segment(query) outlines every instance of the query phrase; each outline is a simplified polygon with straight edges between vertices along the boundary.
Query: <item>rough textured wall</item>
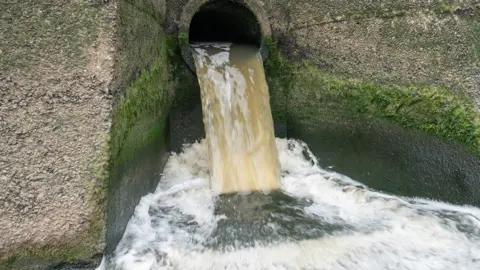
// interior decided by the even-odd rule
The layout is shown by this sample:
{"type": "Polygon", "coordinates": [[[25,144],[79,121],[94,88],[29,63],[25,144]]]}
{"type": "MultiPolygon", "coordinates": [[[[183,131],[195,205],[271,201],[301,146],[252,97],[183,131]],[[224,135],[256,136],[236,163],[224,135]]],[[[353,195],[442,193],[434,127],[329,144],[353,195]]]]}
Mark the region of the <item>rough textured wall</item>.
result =
{"type": "Polygon", "coordinates": [[[114,96],[116,101],[125,93],[125,89],[134,81],[138,78],[142,71],[148,69],[153,60],[152,57],[158,57],[162,48],[160,45],[164,37],[163,28],[165,13],[165,2],[162,0],[118,0],[118,29],[117,46],[118,50],[115,69],[113,86],[114,96]]]}
{"type": "Polygon", "coordinates": [[[475,152],[480,154],[480,118],[477,112],[480,108],[480,34],[480,8],[477,0],[467,1],[392,1],[375,4],[370,1],[353,1],[343,3],[327,1],[301,1],[294,5],[288,1],[264,2],[269,13],[274,39],[285,61],[267,64],[267,73],[273,83],[279,80],[271,74],[272,70],[282,75],[289,74],[286,79],[280,79],[287,90],[288,101],[287,108],[289,123],[315,126],[317,117],[328,110],[330,114],[363,115],[398,123],[406,127],[422,130],[448,140],[459,141],[475,152]]]}
{"type": "Polygon", "coordinates": [[[337,170],[377,189],[402,195],[418,196],[444,200],[454,203],[478,205],[480,153],[479,73],[480,69],[479,48],[480,40],[479,29],[480,15],[477,1],[383,1],[382,5],[366,1],[335,2],[323,1],[303,1],[291,6],[287,1],[278,1],[274,4],[265,2],[270,10],[273,37],[272,53],[265,65],[271,86],[282,89],[287,97],[287,112],[289,135],[305,140],[323,158],[323,165],[334,165],[337,170]]]}
{"type": "Polygon", "coordinates": [[[25,0],[21,1],[4,1],[0,3],[0,211],[0,261],[8,259],[8,263],[17,264],[4,269],[21,268],[22,261],[48,260],[53,261],[88,258],[103,249],[105,195],[104,188],[105,172],[108,156],[107,148],[111,106],[108,86],[112,77],[113,56],[114,52],[113,33],[115,22],[115,3],[104,4],[90,0],[62,1],[58,0],[44,1],[25,0]]]}
{"type": "Polygon", "coordinates": [[[110,176],[108,198],[108,216],[106,253],[112,252],[123,234],[125,227],[141,197],[154,190],[160,178],[168,153],[168,113],[173,94],[174,84],[172,77],[172,64],[170,60],[170,48],[168,38],[163,31],[164,6],[161,5],[162,1],[139,1],[119,0],[118,54],[113,91],[115,99],[113,110],[110,149],[110,176]]]}
{"type": "Polygon", "coordinates": [[[369,1],[357,1],[343,3],[328,1],[301,1],[294,5],[289,5],[289,1],[276,1],[274,5],[266,3],[266,8],[270,10],[272,27],[280,46],[290,59],[309,59],[320,69],[336,74],[371,81],[399,84],[418,84],[441,85],[448,87],[454,92],[463,92],[472,97],[480,109],[480,15],[479,0],[463,1],[386,1],[380,5],[369,1]],[[280,20],[276,18],[288,18],[280,20]]]}
{"type": "MultiPolygon", "coordinates": [[[[286,118],[288,113],[291,118],[298,118],[298,112],[294,109],[309,108],[311,104],[302,104],[303,90],[315,92],[318,97],[325,89],[315,84],[305,85],[302,81],[316,81],[308,76],[316,73],[317,80],[324,75],[325,81],[355,81],[361,84],[376,84],[371,91],[386,91],[386,102],[399,105],[398,100],[389,100],[396,93],[391,93],[395,88],[407,89],[411,86],[425,89],[416,92],[428,93],[440,88],[448,89],[447,96],[474,101],[477,111],[480,107],[480,2],[476,0],[460,1],[456,0],[442,1],[415,0],[409,1],[390,0],[379,3],[365,0],[345,1],[324,0],[320,1],[305,0],[301,1],[283,0],[258,0],[259,5],[263,7],[270,23],[272,32],[273,50],[279,49],[280,56],[288,61],[280,61],[271,57],[266,62],[266,68],[274,114],[274,118],[286,118]],[[296,63],[294,68],[286,63],[296,63]],[[294,103],[296,96],[299,103],[294,103]]],[[[183,7],[190,1],[167,1],[167,18],[166,32],[176,33],[181,17],[183,7]]],[[[420,117],[429,117],[442,107],[433,107],[430,116],[420,117]]],[[[383,116],[392,114],[381,107],[383,116]]],[[[313,103],[322,104],[322,100],[310,99],[313,103]]],[[[433,128],[414,126],[425,130],[433,128]]],[[[365,112],[372,113],[365,108],[359,108],[365,112]]],[[[423,106],[421,102],[413,111],[423,106]]],[[[333,103],[339,101],[334,99],[327,102],[333,103]]]]}
{"type": "MultiPolygon", "coordinates": [[[[351,1],[323,0],[319,1],[309,0],[258,0],[265,10],[272,28],[273,39],[278,41],[278,45],[284,54],[294,60],[310,59],[319,69],[342,75],[367,80],[401,84],[420,83],[446,85],[454,91],[464,91],[473,97],[480,105],[480,33],[480,2],[476,0],[439,0],[435,1],[421,0],[402,1],[402,0],[377,1],[357,0],[351,1]]],[[[169,0],[167,4],[167,32],[175,33],[184,7],[189,0],[169,0]]]]}

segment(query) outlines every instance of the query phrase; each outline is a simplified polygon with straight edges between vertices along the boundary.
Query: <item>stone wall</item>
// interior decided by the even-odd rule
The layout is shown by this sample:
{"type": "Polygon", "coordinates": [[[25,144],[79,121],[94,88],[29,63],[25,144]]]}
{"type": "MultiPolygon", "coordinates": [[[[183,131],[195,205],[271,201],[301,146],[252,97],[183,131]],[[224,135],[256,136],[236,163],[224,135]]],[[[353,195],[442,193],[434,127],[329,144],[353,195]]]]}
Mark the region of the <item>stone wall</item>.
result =
{"type": "Polygon", "coordinates": [[[113,38],[116,19],[116,3],[103,4],[92,1],[3,1],[0,6],[0,101],[0,269],[28,268],[29,262],[42,261],[64,261],[88,258],[102,251],[104,235],[105,186],[111,104],[111,96],[107,90],[112,78],[114,47],[113,38]]]}
{"type": "Polygon", "coordinates": [[[419,129],[437,137],[462,143],[475,153],[480,153],[480,118],[478,112],[480,108],[480,34],[480,8],[478,0],[466,1],[385,1],[381,5],[366,1],[335,2],[331,1],[303,1],[293,4],[288,1],[264,2],[270,18],[274,43],[279,50],[279,56],[266,65],[268,76],[273,85],[280,80],[290,103],[286,105],[289,123],[301,123],[315,126],[316,119],[328,110],[332,114],[362,115],[396,123],[408,128],[419,129]],[[275,72],[283,76],[272,76],[275,72]]]}
{"type": "Polygon", "coordinates": [[[1,44],[0,105],[1,137],[0,144],[1,168],[0,189],[7,192],[0,194],[0,268],[17,269],[42,269],[69,262],[82,264],[94,260],[96,264],[106,249],[111,251],[123,233],[125,226],[141,196],[153,190],[158,182],[168,149],[168,113],[174,89],[172,54],[171,40],[164,34],[163,27],[165,7],[163,1],[107,1],[85,0],[66,3],[62,1],[42,4],[31,1],[4,4],[8,9],[2,13],[1,39],[8,41],[1,44]],[[154,146],[154,154],[148,155],[144,151],[154,146]]]}

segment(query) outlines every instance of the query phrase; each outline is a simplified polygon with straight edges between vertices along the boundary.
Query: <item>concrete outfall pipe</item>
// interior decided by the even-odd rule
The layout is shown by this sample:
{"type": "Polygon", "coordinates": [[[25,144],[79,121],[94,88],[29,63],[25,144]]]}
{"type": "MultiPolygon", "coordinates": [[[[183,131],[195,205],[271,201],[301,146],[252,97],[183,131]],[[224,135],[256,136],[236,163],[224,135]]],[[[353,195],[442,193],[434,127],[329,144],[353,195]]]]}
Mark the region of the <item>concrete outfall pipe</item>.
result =
{"type": "Polygon", "coordinates": [[[184,7],[179,27],[178,38],[182,55],[191,70],[195,73],[195,67],[189,45],[196,42],[228,42],[240,44],[250,44],[258,47],[264,60],[268,57],[268,52],[265,43],[265,39],[271,36],[270,26],[265,11],[257,0],[235,0],[231,1],[223,0],[192,0],[184,7]]]}

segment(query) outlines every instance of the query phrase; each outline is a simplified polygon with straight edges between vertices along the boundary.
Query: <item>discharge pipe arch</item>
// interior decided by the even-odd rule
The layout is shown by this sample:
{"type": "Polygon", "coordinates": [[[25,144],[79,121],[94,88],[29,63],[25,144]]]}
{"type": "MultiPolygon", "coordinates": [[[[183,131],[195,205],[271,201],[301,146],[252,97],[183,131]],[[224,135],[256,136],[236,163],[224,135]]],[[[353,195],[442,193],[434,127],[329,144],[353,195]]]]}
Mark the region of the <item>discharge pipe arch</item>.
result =
{"type": "Polygon", "coordinates": [[[195,72],[195,67],[190,46],[190,44],[198,42],[207,42],[211,43],[224,42],[253,45],[259,49],[264,61],[268,55],[268,51],[265,45],[265,40],[271,37],[271,30],[267,15],[258,0],[192,0],[184,7],[179,26],[178,38],[182,56],[192,71],[195,72]]]}

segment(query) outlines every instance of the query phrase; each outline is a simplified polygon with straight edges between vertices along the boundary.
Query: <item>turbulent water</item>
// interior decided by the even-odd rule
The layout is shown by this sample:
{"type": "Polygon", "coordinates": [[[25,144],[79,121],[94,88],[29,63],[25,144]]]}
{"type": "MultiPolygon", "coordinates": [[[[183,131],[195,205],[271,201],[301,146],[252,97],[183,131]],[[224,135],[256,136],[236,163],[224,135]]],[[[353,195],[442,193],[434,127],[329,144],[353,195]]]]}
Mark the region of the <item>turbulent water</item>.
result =
{"type": "Polygon", "coordinates": [[[395,197],[374,191],[343,175],[320,168],[306,145],[298,140],[276,139],[281,167],[281,190],[267,195],[259,194],[218,196],[209,186],[208,150],[205,140],[185,147],[182,153],[171,155],[156,191],[142,198],[111,261],[116,269],[294,269],[348,269],[355,270],[400,269],[422,270],[427,269],[480,269],[480,209],[464,206],[457,206],[420,199],[395,197]]]}
{"type": "Polygon", "coordinates": [[[375,191],[343,175],[321,168],[305,143],[300,141],[274,138],[267,88],[260,57],[256,51],[234,46],[202,46],[194,48],[201,89],[207,138],[185,147],[181,153],[172,153],[155,192],[144,196],[137,207],[113,256],[104,261],[99,268],[130,270],[191,269],[256,269],[387,270],[480,270],[480,209],[467,206],[457,206],[416,198],[397,197],[375,191]]]}
{"type": "Polygon", "coordinates": [[[268,89],[264,73],[262,59],[257,49],[251,46],[224,44],[199,44],[193,47],[196,69],[201,91],[203,118],[210,159],[209,165],[212,190],[221,193],[241,192],[255,190],[267,192],[279,188],[280,169],[277,156],[268,89]]]}

